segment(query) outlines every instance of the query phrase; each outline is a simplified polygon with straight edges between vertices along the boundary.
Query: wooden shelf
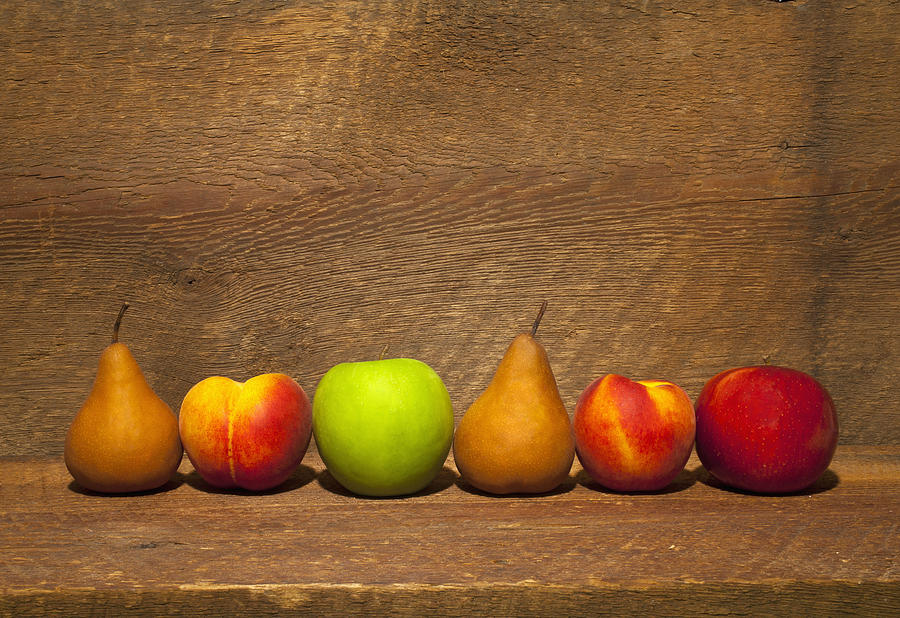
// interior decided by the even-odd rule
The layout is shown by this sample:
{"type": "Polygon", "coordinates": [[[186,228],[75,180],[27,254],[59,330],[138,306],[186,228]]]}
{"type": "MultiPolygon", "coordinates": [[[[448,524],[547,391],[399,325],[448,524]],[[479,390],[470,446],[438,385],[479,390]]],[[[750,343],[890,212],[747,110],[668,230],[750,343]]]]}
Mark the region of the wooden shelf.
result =
{"type": "Polygon", "coordinates": [[[471,492],[459,480],[451,459],[438,479],[421,494],[401,499],[366,499],[347,494],[335,483],[313,451],[294,477],[278,490],[262,494],[211,491],[184,459],[176,480],[156,493],[113,497],[78,492],[60,459],[0,460],[0,615],[101,612],[220,614],[224,612],[271,613],[306,611],[316,614],[367,612],[402,614],[567,614],[603,611],[663,614],[887,612],[900,608],[897,519],[900,502],[900,451],[895,447],[840,447],[830,470],[807,493],[778,497],[743,494],[717,486],[694,458],[668,492],[632,496],[607,492],[592,484],[576,465],[567,485],[551,495],[500,498],[471,492]]]}

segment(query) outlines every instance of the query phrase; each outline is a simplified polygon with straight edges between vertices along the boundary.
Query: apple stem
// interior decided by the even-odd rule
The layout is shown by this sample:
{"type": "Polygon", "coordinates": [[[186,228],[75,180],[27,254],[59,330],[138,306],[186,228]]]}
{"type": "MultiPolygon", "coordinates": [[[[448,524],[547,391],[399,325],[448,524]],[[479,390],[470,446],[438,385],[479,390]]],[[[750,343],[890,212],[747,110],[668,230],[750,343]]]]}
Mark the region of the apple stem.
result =
{"type": "Polygon", "coordinates": [[[380,353],[378,360],[383,360],[389,346],[389,344],[385,344],[380,353]]]}
{"type": "Polygon", "coordinates": [[[535,320],[533,324],[531,332],[531,336],[534,337],[536,333],[542,318],[547,307],[548,302],[545,299],[542,304],[535,320]]]}
{"type": "Polygon", "coordinates": [[[123,316],[129,305],[127,302],[124,302],[119,312],[115,322],[113,332],[112,343],[117,343],[119,330],[123,316]]]}

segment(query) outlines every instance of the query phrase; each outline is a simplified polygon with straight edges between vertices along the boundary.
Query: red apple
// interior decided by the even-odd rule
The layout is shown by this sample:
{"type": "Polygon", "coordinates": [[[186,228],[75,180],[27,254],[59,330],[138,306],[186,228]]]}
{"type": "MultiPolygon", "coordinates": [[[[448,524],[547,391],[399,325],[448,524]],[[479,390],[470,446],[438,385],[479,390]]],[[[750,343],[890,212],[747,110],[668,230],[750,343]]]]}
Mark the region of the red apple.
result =
{"type": "Polygon", "coordinates": [[[762,493],[788,493],[800,490],[814,483],[828,467],[837,445],[838,425],[833,401],[824,387],[812,377],[800,371],[776,366],[756,366],[731,369],[720,373],[706,383],[696,402],[697,425],[696,446],[699,459],[708,472],[724,483],[739,489],[762,493]]]}
{"type": "Polygon", "coordinates": [[[592,382],[582,393],[576,405],[573,421],[577,455],[583,467],[593,479],[605,487],[618,491],[656,491],[668,486],[684,468],[693,447],[695,430],[695,418],[692,402],[681,388],[668,381],[633,381],[620,375],[609,374],[592,382]]]}
{"type": "Polygon", "coordinates": [[[237,487],[257,491],[273,488],[289,478],[301,461],[308,447],[312,431],[311,403],[303,390],[293,379],[283,374],[271,373],[254,377],[242,383],[220,376],[207,378],[192,387],[183,400],[179,416],[179,433],[186,452],[195,469],[210,485],[223,488],[237,487]]]}

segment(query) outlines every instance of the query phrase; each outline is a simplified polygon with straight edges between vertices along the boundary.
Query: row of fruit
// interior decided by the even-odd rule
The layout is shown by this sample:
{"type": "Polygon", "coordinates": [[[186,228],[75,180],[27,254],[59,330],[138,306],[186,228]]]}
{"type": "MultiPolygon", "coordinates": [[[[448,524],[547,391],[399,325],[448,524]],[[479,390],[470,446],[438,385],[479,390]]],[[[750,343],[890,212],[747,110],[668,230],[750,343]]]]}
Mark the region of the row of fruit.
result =
{"type": "Polygon", "coordinates": [[[390,496],[412,494],[426,487],[442,468],[452,447],[459,476],[472,487],[492,494],[541,493],[553,490],[568,477],[576,454],[587,473],[602,486],[622,492],[662,490],[682,472],[694,446],[705,469],[725,484],[752,492],[787,493],[807,488],[827,469],[837,445],[838,428],[834,405],[827,391],[812,377],[800,371],[776,366],[745,367],[721,372],[708,381],[694,405],[682,389],[668,381],[635,381],[612,373],[597,379],[581,393],[571,419],[560,397],[547,354],[535,336],[546,302],[529,333],[517,336],[508,347],[489,385],[465,413],[455,429],[451,399],[440,377],[424,362],[403,358],[336,364],[321,378],[312,405],[303,389],[291,378],[278,372],[257,376],[242,383],[218,376],[201,381],[187,392],[177,416],[150,388],[128,348],[117,340],[125,303],[114,325],[113,343],[102,352],[93,389],[67,431],[64,462],[77,483],[86,489],[106,493],[139,492],[160,487],[172,478],[185,451],[197,472],[212,486],[260,491],[276,487],[291,476],[304,457],[313,434],[327,471],[345,488],[359,495],[390,496]]]}

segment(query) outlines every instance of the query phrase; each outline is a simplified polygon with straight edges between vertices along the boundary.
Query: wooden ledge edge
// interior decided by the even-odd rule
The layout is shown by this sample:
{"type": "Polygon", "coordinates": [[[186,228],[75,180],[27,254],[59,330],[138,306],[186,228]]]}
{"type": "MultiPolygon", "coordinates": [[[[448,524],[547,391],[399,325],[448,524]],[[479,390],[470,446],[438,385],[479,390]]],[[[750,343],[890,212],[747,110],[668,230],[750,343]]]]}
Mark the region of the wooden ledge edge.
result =
{"type": "Polygon", "coordinates": [[[799,611],[820,613],[851,612],[890,612],[900,606],[900,581],[807,581],[637,582],[630,584],[599,582],[583,585],[545,584],[529,580],[516,583],[429,584],[264,584],[260,585],[194,584],[159,588],[44,590],[33,589],[5,591],[0,595],[0,615],[43,615],[52,609],[66,613],[113,613],[117,615],[174,614],[214,615],[251,612],[265,614],[300,612],[320,615],[381,614],[422,616],[427,612],[457,615],[557,615],[582,614],[586,612],[619,613],[646,613],[648,609],[669,613],[702,615],[742,613],[795,614],[799,611]]]}

